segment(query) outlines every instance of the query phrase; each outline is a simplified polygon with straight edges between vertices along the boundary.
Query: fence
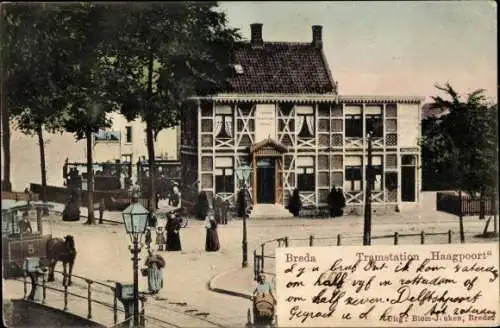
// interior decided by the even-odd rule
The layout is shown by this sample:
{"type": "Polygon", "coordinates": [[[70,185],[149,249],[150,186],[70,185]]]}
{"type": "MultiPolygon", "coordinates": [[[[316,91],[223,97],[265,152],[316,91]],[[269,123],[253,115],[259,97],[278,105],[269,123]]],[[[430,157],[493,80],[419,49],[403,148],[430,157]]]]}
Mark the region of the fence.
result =
{"type": "Polygon", "coordinates": [[[462,214],[464,216],[479,215],[481,212],[481,206],[484,206],[483,211],[484,215],[496,215],[496,199],[493,197],[486,197],[483,199],[477,198],[473,198],[468,195],[462,195],[462,200],[456,193],[450,192],[437,192],[436,197],[436,210],[445,212],[456,215],[462,214]]]}
{"type": "MultiPolygon", "coordinates": [[[[64,283],[62,289],[49,286],[47,286],[46,277],[44,273],[42,276],[42,297],[41,304],[45,305],[47,302],[47,290],[48,290],[63,294],[63,311],[68,311],[68,300],[69,296],[80,299],[87,299],[87,319],[91,320],[93,316],[93,304],[98,304],[113,311],[113,323],[116,325],[118,321],[118,312],[126,312],[122,309],[118,308],[118,300],[115,294],[115,287],[111,285],[106,284],[73,274],[71,278],[76,278],[85,282],[87,290],[87,295],[83,296],[69,291],[68,285],[64,283]],[[92,298],[93,291],[96,292],[95,286],[93,289],[93,285],[97,285],[102,286],[112,291],[113,303],[111,304],[92,298]]],[[[26,299],[28,284],[32,284],[32,282],[27,281],[27,276],[25,275],[22,281],[24,284],[24,298],[26,299]]],[[[38,281],[35,280],[35,288],[39,287],[38,281]]],[[[56,270],[55,273],[60,273],[64,278],[64,273],[56,270]]],[[[142,307],[142,314],[144,310],[142,307]]]]}
{"type": "Polygon", "coordinates": [[[1,194],[1,199],[7,199],[19,201],[38,201],[39,199],[39,195],[35,193],[32,193],[31,195],[24,192],[10,192],[2,191],[1,194]]]}
{"type": "MultiPolygon", "coordinates": [[[[87,311],[86,315],[87,319],[92,320],[94,313],[94,309],[93,305],[97,304],[109,310],[112,310],[113,320],[113,324],[107,326],[115,328],[121,328],[130,327],[133,316],[126,317],[122,321],[118,321],[118,313],[126,313],[121,302],[118,302],[115,292],[115,287],[111,285],[92,280],[87,278],[72,274],[72,278],[76,278],[85,282],[86,286],[86,297],[69,291],[67,284],[60,288],[56,288],[48,286],[44,274],[42,277],[42,282],[41,286],[35,280],[35,287],[41,287],[42,289],[42,296],[41,305],[47,305],[47,290],[53,291],[63,295],[63,311],[69,311],[68,303],[69,297],[79,299],[83,299],[87,301],[87,311]],[[112,304],[99,300],[95,299],[95,294],[106,294],[112,298],[112,304]],[[96,285],[104,287],[105,290],[112,292],[112,296],[96,289],[96,285]]],[[[141,305],[140,306],[140,326],[145,327],[148,322],[155,323],[154,326],[181,328],[181,326],[175,324],[161,319],[149,316],[145,314],[145,297],[140,296],[141,305]]],[[[28,285],[32,285],[25,274],[24,279],[15,279],[24,283],[24,298],[27,299],[28,285]]],[[[55,270],[54,272],[64,276],[63,272],[55,270]]],[[[78,283],[73,282],[73,285],[78,285],[78,283]]]]}
{"type": "MultiPolygon", "coordinates": [[[[260,251],[254,250],[253,255],[253,262],[254,280],[256,280],[260,274],[269,274],[272,272],[265,272],[265,264],[270,260],[274,260],[276,256],[266,254],[266,246],[272,246],[273,242],[278,247],[289,247],[293,241],[306,241],[309,247],[313,247],[316,241],[322,240],[326,241],[330,240],[335,241],[336,246],[341,246],[343,239],[341,233],[334,237],[315,237],[313,234],[306,238],[296,238],[282,237],[267,241],[261,244],[260,251]]],[[[452,242],[453,231],[449,230],[446,232],[438,232],[426,233],[424,230],[419,233],[414,233],[400,234],[396,232],[392,234],[371,237],[372,240],[383,239],[393,239],[393,244],[398,246],[400,238],[409,237],[420,237],[420,244],[425,244],[426,238],[428,236],[447,236],[447,240],[450,245],[452,242]]]]}

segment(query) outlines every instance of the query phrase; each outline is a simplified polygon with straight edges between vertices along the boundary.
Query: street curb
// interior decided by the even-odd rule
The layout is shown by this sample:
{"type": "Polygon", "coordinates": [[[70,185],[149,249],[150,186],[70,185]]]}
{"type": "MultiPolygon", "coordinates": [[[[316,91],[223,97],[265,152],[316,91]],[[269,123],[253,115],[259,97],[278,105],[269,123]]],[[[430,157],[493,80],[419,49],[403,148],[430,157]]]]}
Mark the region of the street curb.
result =
{"type": "Polygon", "coordinates": [[[234,272],[240,271],[240,269],[232,269],[234,270],[229,270],[216,275],[209,280],[207,286],[210,291],[217,293],[224,294],[232,296],[239,297],[250,300],[252,299],[252,296],[248,294],[240,292],[228,290],[227,289],[219,288],[215,286],[215,281],[221,277],[221,276],[234,272]]]}

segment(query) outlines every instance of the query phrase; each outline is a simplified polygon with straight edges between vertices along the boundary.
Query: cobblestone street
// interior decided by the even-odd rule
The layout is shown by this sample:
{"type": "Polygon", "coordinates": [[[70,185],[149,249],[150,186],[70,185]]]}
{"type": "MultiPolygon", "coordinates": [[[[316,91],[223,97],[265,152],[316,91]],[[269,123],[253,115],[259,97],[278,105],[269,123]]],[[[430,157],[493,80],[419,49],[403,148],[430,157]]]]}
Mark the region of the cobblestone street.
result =
{"type": "MultiPolygon", "coordinates": [[[[190,220],[188,227],[181,230],[182,252],[161,252],[167,262],[164,287],[155,298],[148,297],[146,305],[146,315],[160,320],[155,325],[192,327],[241,326],[245,324],[250,303],[248,299],[215,293],[208,288],[209,281],[218,274],[217,287],[250,292],[252,281],[240,277],[251,277],[253,249],[259,250],[262,242],[276,238],[289,236],[291,246],[307,246],[309,235],[314,234],[316,246],[336,245],[336,235],[341,233],[343,245],[360,245],[362,241],[362,227],[363,217],[345,216],[337,219],[298,219],[248,220],[248,234],[249,266],[244,276],[236,269],[241,268],[242,254],[241,248],[242,228],[241,220],[231,220],[228,225],[219,225],[220,251],[213,253],[204,252],[205,232],[202,221],[190,220]]],[[[84,225],[84,219],[79,222],[63,222],[56,216],[44,219],[44,231],[60,238],[70,233],[74,236],[78,253],[73,272],[77,275],[113,285],[115,281],[132,282],[132,260],[128,249],[129,239],[121,224],[84,225]]],[[[432,211],[432,194],[428,194],[423,206],[418,210],[381,216],[374,216],[372,236],[400,233],[441,232],[453,231],[453,242],[458,243],[458,220],[450,214],[432,211]]],[[[467,242],[485,242],[492,241],[474,238],[474,234],[481,233],[484,223],[475,217],[466,217],[464,221],[467,242]]],[[[22,296],[23,287],[21,283],[7,280],[3,297],[22,296]]],[[[80,302],[70,297],[69,311],[75,306],[86,317],[87,302],[83,298],[80,302]]],[[[75,278],[70,291],[86,296],[86,285],[75,278]]],[[[101,292],[93,296],[112,305],[112,291],[100,288],[101,292]]],[[[447,236],[430,236],[425,243],[447,243],[447,236]]],[[[400,245],[421,243],[419,237],[400,238],[400,245]]],[[[146,279],[140,276],[140,291],[147,290],[146,279]]],[[[374,244],[391,244],[393,239],[375,240],[374,244]]],[[[119,213],[108,213],[105,217],[120,220],[119,213]]],[[[272,261],[266,264],[266,271],[274,269],[272,261]]],[[[109,317],[102,320],[107,323],[113,318],[110,310],[109,317]]],[[[106,315],[101,310],[96,318],[106,315]]],[[[143,250],[141,263],[144,261],[145,250],[143,250]]],[[[119,321],[124,317],[120,312],[119,321]]],[[[59,263],[57,270],[62,270],[59,263]]]]}

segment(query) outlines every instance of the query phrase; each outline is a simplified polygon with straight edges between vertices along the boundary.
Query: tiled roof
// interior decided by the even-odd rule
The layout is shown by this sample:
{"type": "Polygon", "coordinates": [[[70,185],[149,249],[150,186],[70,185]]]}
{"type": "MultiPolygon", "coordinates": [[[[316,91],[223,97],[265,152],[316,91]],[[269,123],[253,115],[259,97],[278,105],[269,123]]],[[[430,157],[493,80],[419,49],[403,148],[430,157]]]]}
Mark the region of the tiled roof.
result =
{"type": "Polygon", "coordinates": [[[232,56],[233,65],[240,65],[244,73],[240,74],[233,69],[229,90],[224,90],[233,93],[269,93],[273,94],[312,93],[329,93],[334,92],[335,86],[321,48],[317,48],[311,43],[265,42],[262,48],[252,48],[251,42],[238,42],[234,44],[232,56]]]}

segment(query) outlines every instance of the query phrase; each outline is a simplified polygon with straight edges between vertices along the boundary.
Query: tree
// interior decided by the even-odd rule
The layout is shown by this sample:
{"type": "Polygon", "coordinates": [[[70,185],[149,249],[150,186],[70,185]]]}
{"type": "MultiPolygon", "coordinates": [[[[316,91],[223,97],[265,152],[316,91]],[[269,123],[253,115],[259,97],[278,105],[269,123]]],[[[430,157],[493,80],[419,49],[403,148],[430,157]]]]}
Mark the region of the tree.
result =
{"type": "Polygon", "coordinates": [[[146,124],[146,132],[149,166],[149,203],[154,205],[156,170],[154,166],[155,156],[154,141],[160,130],[177,125],[186,99],[190,96],[204,92],[212,93],[223,85],[230,60],[229,51],[233,41],[239,37],[236,30],[228,28],[224,13],[214,11],[217,7],[216,3],[208,2],[198,3],[181,2],[177,3],[130,3],[126,8],[121,6],[114,12],[119,22],[114,44],[114,54],[108,58],[115,71],[116,78],[112,89],[116,91],[114,99],[120,105],[122,114],[130,121],[139,116],[146,124]]]}
{"type": "Polygon", "coordinates": [[[107,6],[87,3],[80,3],[69,7],[64,7],[63,18],[67,28],[70,32],[70,36],[63,47],[68,50],[68,56],[66,64],[64,84],[65,92],[60,104],[64,109],[63,124],[66,131],[73,133],[78,140],[86,138],[87,148],[87,190],[88,224],[94,223],[93,212],[93,202],[94,182],[92,148],[92,135],[100,129],[108,127],[112,125],[106,114],[113,110],[115,105],[109,98],[109,81],[114,80],[107,64],[108,49],[107,45],[110,41],[107,26],[108,22],[107,6]]]}
{"type": "Polygon", "coordinates": [[[12,52],[10,51],[14,46],[16,39],[15,35],[11,30],[12,24],[9,24],[9,18],[7,15],[7,6],[4,5],[0,7],[1,12],[0,17],[0,58],[2,62],[0,66],[0,104],[1,126],[2,135],[3,157],[4,164],[2,182],[2,190],[8,191],[12,190],[10,175],[10,166],[11,162],[10,157],[10,113],[6,94],[7,84],[11,75],[12,52]]]}
{"type": "MultiPolygon", "coordinates": [[[[433,97],[432,108],[439,108],[449,113],[434,121],[432,127],[428,130],[428,134],[423,139],[423,148],[433,154],[432,159],[426,159],[434,162],[434,166],[444,171],[448,171],[454,182],[452,186],[455,190],[467,192],[473,199],[477,194],[483,201],[486,195],[497,195],[497,168],[495,164],[497,160],[497,105],[488,104],[484,95],[484,90],[476,90],[468,94],[465,100],[454,90],[450,84],[443,86],[435,86],[451,99],[445,99],[439,96],[433,97]]],[[[463,228],[462,218],[460,215],[460,224],[463,228]]]]}
{"type": "Polygon", "coordinates": [[[51,132],[62,131],[62,126],[59,114],[60,109],[57,105],[63,91],[59,86],[59,67],[64,55],[64,49],[60,49],[61,40],[67,37],[63,25],[59,24],[57,7],[41,5],[20,4],[22,5],[12,5],[6,8],[8,31],[15,40],[8,49],[8,54],[10,71],[8,85],[9,110],[18,127],[24,134],[37,136],[40,152],[41,183],[42,187],[40,198],[45,201],[47,181],[46,177],[44,129],[51,132]]]}

